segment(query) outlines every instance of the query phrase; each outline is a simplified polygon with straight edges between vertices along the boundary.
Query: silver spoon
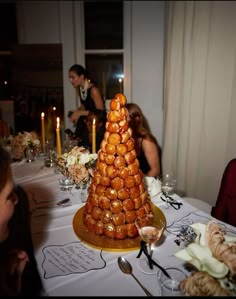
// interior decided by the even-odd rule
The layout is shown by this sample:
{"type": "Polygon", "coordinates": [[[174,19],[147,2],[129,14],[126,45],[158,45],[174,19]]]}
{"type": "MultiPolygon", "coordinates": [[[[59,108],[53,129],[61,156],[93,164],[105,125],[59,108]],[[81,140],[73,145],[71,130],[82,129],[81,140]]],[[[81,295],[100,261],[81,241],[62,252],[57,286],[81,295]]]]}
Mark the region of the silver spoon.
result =
{"type": "Polygon", "coordinates": [[[139,281],[132,272],[132,265],[123,257],[118,257],[118,264],[120,268],[123,273],[131,275],[141,287],[143,289],[147,296],[153,296],[139,281]]]}

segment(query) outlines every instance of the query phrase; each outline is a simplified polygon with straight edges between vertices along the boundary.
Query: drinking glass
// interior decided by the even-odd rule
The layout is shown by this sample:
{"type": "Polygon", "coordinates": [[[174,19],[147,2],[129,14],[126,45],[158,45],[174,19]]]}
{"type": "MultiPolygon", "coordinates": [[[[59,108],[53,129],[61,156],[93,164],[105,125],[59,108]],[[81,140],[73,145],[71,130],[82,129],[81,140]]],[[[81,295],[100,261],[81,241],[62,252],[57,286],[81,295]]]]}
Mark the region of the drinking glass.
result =
{"type": "Polygon", "coordinates": [[[86,183],[81,187],[80,192],[81,202],[84,203],[87,201],[88,195],[88,184],[86,183]]]}
{"type": "Polygon", "coordinates": [[[35,153],[33,148],[28,148],[30,147],[26,148],[25,152],[26,162],[30,163],[34,161],[35,159],[35,153]]]}
{"type": "Polygon", "coordinates": [[[163,175],[161,179],[161,188],[163,192],[167,195],[173,195],[174,193],[175,188],[176,184],[176,180],[174,176],[172,174],[168,174],[168,173],[164,175],[163,175]]]}
{"type": "Polygon", "coordinates": [[[63,191],[69,191],[73,188],[74,184],[73,180],[68,177],[64,176],[60,179],[59,178],[59,182],[60,190],[63,191]]]}
{"type": "Polygon", "coordinates": [[[82,203],[85,203],[87,201],[88,193],[88,188],[90,184],[90,181],[85,181],[87,182],[80,182],[78,185],[77,183],[75,188],[79,190],[80,192],[80,198],[82,203]]]}
{"type": "Polygon", "coordinates": [[[54,166],[54,162],[55,154],[56,153],[54,145],[52,141],[47,139],[46,140],[44,151],[45,157],[44,156],[45,160],[44,163],[46,167],[52,167],[54,166]]]}
{"type": "Polygon", "coordinates": [[[180,286],[180,282],[186,278],[187,276],[181,269],[173,267],[169,267],[165,269],[168,273],[170,275],[171,279],[167,277],[161,272],[160,275],[161,296],[166,296],[170,297],[177,296],[184,296],[184,295],[179,286],[180,286]]]}
{"type": "MultiPolygon", "coordinates": [[[[146,242],[147,246],[148,253],[152,258],[152,246],[156,241],[160,239],[165,228],[165,222],[159,218],[157,222],[156,220],[155,222],[155,216],[152,214],[148,214],[141,217],[137,217],[135,221],[135,224],[137,228],[139,234],[143,241],[146,242]]],[[[155,274],[160,270],[156,267],[154,265],[152,270],[150,267],[149,262],[146,256],[144,256],[139,258],[137,265],[139,269],[143,272],[147,274],[155,274]]]]}

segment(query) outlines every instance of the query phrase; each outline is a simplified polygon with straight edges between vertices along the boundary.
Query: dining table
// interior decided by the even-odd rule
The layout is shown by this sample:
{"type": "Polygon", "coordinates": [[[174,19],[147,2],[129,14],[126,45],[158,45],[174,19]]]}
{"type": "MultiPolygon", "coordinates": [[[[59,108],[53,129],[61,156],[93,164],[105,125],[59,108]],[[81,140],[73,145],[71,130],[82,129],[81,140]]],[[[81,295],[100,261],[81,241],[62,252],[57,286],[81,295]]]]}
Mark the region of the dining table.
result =
{"type": "MultiPolygon", "coordinates": [[[[133,277],[122,272],[118,264],[118,258],[123,257],[129,261],[133,269],[133,273],[146,289],[154,296],[160,296],[160,271],[156,274],[146,274],[140,271],[137,266],[139,247],[131,248],[104,248],[90,244],[79,237],[74,226],[74,218],[76,214],[85,204],[81,199],[81,190],[74,186],[68,190],[60,190],[59,181],[63,176],[55,167],[46,167],[43,158],[39,158],[29,164],[24,160],[11,164],[14,182],[22,187],[27,193],[30,204],[32,237],[38,268],[44,288],[43,296],[145,296],[143,289],[139,286],[133,277]],[[61,201],[66,199],[66,204],[57,204],[61,201]]],[[[207,224],[213,217],[188,203],[181,197],[176,194],[171,195],[177,202],[182,204],[178,210],[162,200],[160,192],[151,197],[152,204],[162,211],[166,220],[166,228],[160,241],[154,245],[152,258],[164,268],[172,266],[180,268],[188,275],[190,275],[183,262],[174,255],[183,245],[176,242],[177,236],[183,224],[188,225],[195,223],[202,223],[207,224]]],[[[236,228],[224,223],[229,233],[236,237],[236,228]]]]}

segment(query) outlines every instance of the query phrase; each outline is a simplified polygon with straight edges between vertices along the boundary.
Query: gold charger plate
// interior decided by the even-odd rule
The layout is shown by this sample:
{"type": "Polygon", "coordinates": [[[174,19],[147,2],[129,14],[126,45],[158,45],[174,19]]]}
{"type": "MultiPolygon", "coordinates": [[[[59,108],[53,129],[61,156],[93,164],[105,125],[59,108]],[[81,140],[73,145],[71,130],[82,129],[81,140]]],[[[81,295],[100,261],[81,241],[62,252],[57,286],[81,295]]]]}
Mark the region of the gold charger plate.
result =
{"type": "MultiPolygon", "coordinates": [[[[104,236],[100,236],[88,230],[88,228],[84,225],[83,220],[83,212],[84,206],[78,210],[74,216],[72,225],[75,233],[78,238],[83,242],[90,246],[98,249],[102,249],[106,251],[129,251],[136,250],[140,248],[140,237],[138,236],[134,238],[129,239],[119,240],[110,239],[104,236]]],[[[159,219],[165,222],[166,227],[166,220],[165,216],[161,210],[157,206],[152,205],[152,210],[155,216],[155,222],[159,223],[159,219]]]]}

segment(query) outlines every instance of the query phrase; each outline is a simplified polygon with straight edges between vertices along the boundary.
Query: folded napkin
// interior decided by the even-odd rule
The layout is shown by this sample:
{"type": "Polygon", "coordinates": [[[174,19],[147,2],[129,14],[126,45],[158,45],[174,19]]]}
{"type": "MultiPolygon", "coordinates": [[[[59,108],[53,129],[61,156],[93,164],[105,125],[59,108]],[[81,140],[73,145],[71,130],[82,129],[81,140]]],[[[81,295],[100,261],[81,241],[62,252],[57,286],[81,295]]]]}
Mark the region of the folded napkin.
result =
{"type": "Polygon", "coordinates": [[[148,193],[151,198],[155,196],[159,193],[161,192],[161,181],[158,181],[160,180],[154,178],[154,177],[145,176],[144,179],[146,187],[148,193]]]}
{"type": "MultiPolygon", "coordinates": [[[[191,264],[196,267],[199,271],[203,271],[207,272],[212,276],[216,278],[222,278],[226,276],[229,270],[227,266],[223,263],[214,258],[211,251],[206,244],[205,239],[206,225],[201,223],[197,223],[190,225],[194,230],[197,235],[195,241],[191,243],[185,248],[175,253],[176,257],[185,261],[191,264]]],[[[226,242],[236,241],[235,237],[225,235],[226,242]]]]}

